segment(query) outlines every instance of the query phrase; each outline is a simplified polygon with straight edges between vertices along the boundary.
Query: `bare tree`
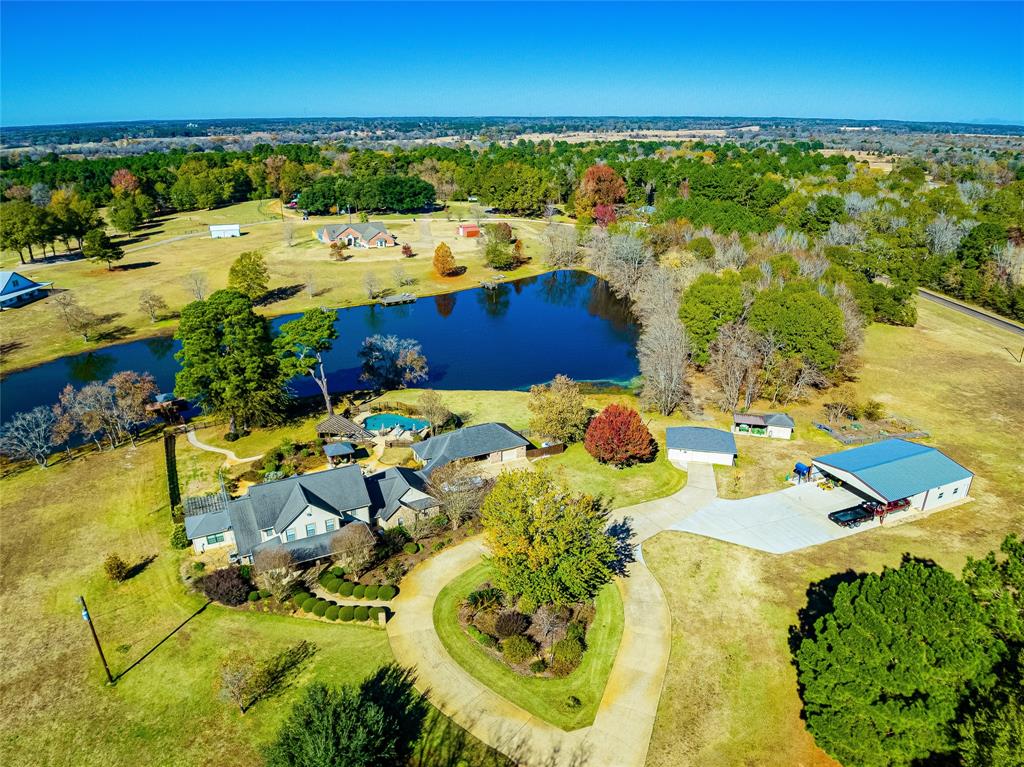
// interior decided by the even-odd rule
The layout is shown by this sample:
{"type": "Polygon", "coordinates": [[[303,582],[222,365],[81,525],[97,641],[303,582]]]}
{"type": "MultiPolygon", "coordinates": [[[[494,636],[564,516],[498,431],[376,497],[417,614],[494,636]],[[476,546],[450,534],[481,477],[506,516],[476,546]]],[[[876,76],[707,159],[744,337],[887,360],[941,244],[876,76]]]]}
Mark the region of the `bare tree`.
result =
{"type": "Polygon", "coordinates": [[[678,276],[674,270],[650,265],[642,274],[632,293],[634,311],[643,323],[654,317],[665,316],[674,316],[678,315],[679,299],[679,292],[678,276]]]}
{"type": "Polygon", "coordinates": [[[830,266],[830,262],[822,256],[805,256],[797,258],[798,269],[801,276],[813,280],[818,280],[823,276],[830,266]]]}
{"type": "Polygon", "coordinates": [[[369,299],[375,299],[380,291],[380,283],[376,276],[373,272],[365,272],[363,280],[364,288],[369,299]]]}
{"type": "Polygon", "coordinates": [[[443,512],[448,516],[451,527],[455,530],[478,515],[480,508],[490,489],[490,483],[479,477],[472,461],[464,460],[449,463],[431,473],[428,488],[429,494],[438,501],[443,512]]]}
{"type": "Polygon", "coordinates": [[[254,557],[254,566],[257,584],[279,599],[286,598],[294,584],[299,580],[300,574],[296,569],[294,558],[290,552],[282,546],[274,546],[259,550],[254,557]]]}
{"type": "Polygon", "coordinates": [[[82,336],[83,340],[88,342],[91,333],[102,324],[102,318],[91,310],[80,305],[72,293],[68,292],[58,293],[54,298],[54,303],[57,307],[67,328],[71,332],[82,336]]]}
{"type": "Polygon", "coordinates": [[[436,430],[440,426],[447,422],[452,415],[450,410],[441,395],[433,390],[428,390],[422,394],[417,404],[420,412],[429,422],[432,428],[436,430]]]}
{"type": "Polygon", "coordinates": [[[166,312],[169,308],[165,300],[160,296],[151,290],[147,289],[140,294],[139,301],[139,308],[148,315],[152,322],[156,322],[162,312],[166,312]]]}
{"type": "Polygon", "coordinates": [[[554,605],[542,605],[533,616],[531,623],[531,632],[541,643],[542,648],[550,649],[555,635],[568,624],[564,612],[554,605]]]}
{"type": "Polygon", "coordinates": [[[358,575],[372,564],[375,552],[376,538],[365,523],[359,522],[352,522],[342,527],[330,540],[330,547],[336,558],[347,569],[358,575]]]}
{"type": "Polygon", "coordinates": [[[295,226],[294,222],[290,220],[286,220],[283,224],[283,236],[286,246],[290,247],[293,245],[295,226]]]}
{"type": "Polygon", "coordinates": [[[150,416],[146,409],[146,405],[152,402],[158,392],[154,377],[149,373],[139,373],[132,371],[123,371],[114,375],[108,383],[113,392],[113,409],[111,413],[111,420],[120,438],[127,435],[134,447],[136,431],[139,425],[149,420],[150,416]]]}
{"type": "Polygon", "coordinates": [[[197,271],[192,271],[186,276],[185,281],[186,287],[190,292],[195,300],[204,300],[207,294],[207,279],[204,273],[197,271]]]}
{"type": "Polygon", "coordinates": [[[642,240],[630,235],[613,235],[611,238],[609,252],[605,269],[605,276],[615,293],[620,296],[630,296],[653,259],[652,251],[642,240]]]}
{"type": "Polygon", "coordinates": [[[307,270],[303,276],[304,285],[308,296],[312,299],[316,294],[315,272],[312,270],[307,270]]]}
{"type": "Polygon", "coordinates": [[[259,672],[257,661],[249,654],[237,652],[231,652],[222,666],[220,680],[222,695],[239,707],[240,713],[244,715],[248,709],[255,694],[259,672]]]}
{"type": "Polygon", "coordinates": [[[411,283],[411,280],[404,268],[400,265],[396,265],[392,271],[392,276],[396,286],[399,289],[411,283]]]}
{"type": "Polygon", "coordinates": [[[675,314],[661,314],[646,319],[637,346],[640,371],[643,378],[641,397],[647,406],[654,406],[664,415],[668,415],[683,403],[689,392],[687,369],[689,358],[689,344],[685,329],[675,314]]]}
{"type": "Polygon", "coordinates": [[[57,419],[52,409],[44,406],[38,406],[30,411],[17,413],[4,425],[0,440],[0,450],[16,459],[32,459],[41,467],[46,468],[48,456],[53,443],[53,428],[57,419]]]}
{"type": "Polygon", "coordinates": [[[544,238],[548,248],[547,263],[556,268],[562,268],[574,266],[579,263],[581,255],[576,232],[572,227],[565,225],[550,223],[545,230],[544,238]]]}
{"type": "Polygon", "coordinates": [[[743,386],[751,380],[752,369],[757,369],[760,365],[757,334],[742,322],[732,322],[721,327],[716,338],[709,347],[709,361],[706,368],[719,389],[718,406],[724,411],[731,411],[736,405],[743,386]]]}

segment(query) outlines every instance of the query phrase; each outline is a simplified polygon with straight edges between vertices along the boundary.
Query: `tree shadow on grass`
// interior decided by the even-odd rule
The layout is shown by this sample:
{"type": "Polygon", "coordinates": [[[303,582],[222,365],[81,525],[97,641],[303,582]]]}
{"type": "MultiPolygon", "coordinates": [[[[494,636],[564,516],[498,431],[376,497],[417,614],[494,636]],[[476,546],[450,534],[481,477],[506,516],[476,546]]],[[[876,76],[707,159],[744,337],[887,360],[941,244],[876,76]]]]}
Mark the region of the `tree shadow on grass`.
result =
{"type": "Polygon", "coordinates": [[[262,296],[257,303],[263,306],[286,300],[295,296],[305,289],[305,285],[301,284],[295,284],[293,285],[283,286],[272,289],[262,296]]]}
{"type": "Polygon", "coordinates": [[[114,271],[131,271],[155,266],[160,263],[156,261],[140,261],[116,266],[114,271]]]}
{"type": "Polygon", "coordinates": [[[128,580],[144,572],[151,563],[156,560],[157,556],[156,553],[143,557],[130,566],[125,575],[125,580],[128,580]]]}

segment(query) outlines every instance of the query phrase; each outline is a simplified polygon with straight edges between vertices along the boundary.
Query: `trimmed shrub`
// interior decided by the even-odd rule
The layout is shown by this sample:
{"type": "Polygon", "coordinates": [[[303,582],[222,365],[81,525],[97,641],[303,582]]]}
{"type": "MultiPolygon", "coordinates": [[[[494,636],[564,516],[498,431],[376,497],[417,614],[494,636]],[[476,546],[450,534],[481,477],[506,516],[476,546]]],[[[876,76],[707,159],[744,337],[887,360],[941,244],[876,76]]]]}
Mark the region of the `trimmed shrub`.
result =
{"type": "Polygon", "coordinates": [[[507,611],[499,614],[495,620],[494,631],[496,636],[503,639],[520,634],[525,634],[530,625],[530,620],[527,616],[515,611],[507,611]]]}
{"type": "Polygon", "coordinates": [[[312,612],[319,600],[315,597],[310,596],[303,602],[302,607],[303,611],[308,612],[312,612]]]}
{"type": "Polygon", "coordinates": [[[371,585],[367,585],[364,594],[366,599],[371,600],[377,600],[379,593],[379,589],[378,585],[372,584],[371,585]]]}
{"type": "Polygon", "coordinates": [[[474,626],[470,625],[467,628],[467,632],[480,644],[489,648],[494,648],[497,644],[497,640],[492,636],[481,631],[474,626]]]}
{"type": "Polygon", "coordinates": [[[305,592],[299,592],[292,597],[292,602],[297,608],[302,609],[304,602],[309,599],[311,595],[305,592]]]}
{"type": "Polygon", "coordinates": [[[271,592],[265,589],[261,589],[257,592],[261,599],[265,599],[271,596],[271,592]]]}
{"type": "Polygon", "coordinates": [[[382,585],[378,591],[378,597],[382,600],[388,601],[394,598],[397,593],[397,589],[391,585],[382,585]]]}
{"type": "Polygon", "coordinates": [[[351,597],[353,593],[354,589],[354,584],[350,581],[343,581],[339,586],[338,592],[341,596],[346,597],[351,597]]]}
{"type": "Polygon", "coordinates": [[[243,564],[239,566],[239,572],[242,578],[248,581],[252,581],[252,566],[247,564],[243,564]]]}
{"type": "Polygon", "coordinates": [[[498,614],[496,610],[489,609],[478,612],[473,616],[473,625],[485,633],[492,636],[497,636],[496,625],[498,614]]]}
{"type": "Polygon", "coordinates": [[[334,566],[329,571],[334,577],[340,580],[344,577],[345,571],[343,567],[339,566],[334,566]]]}
{"type": "Polygon", "coordinates": [[[555,643],[552,650],[552,660],[551,669],[557,676],[564,676],[570,673],[580,664],[583,654],[583,648],[579,640],[572,638],[566,638],[555,643]]]}
{"type": "Polygon", "coordinates": [[[329,579],[333,578],[333,575],[328,571],[323,571],[318,578],[318,583],[323,586],[329,579]]]}
{"type": "Polygon", "coordinates": [[[339,616],[339,607],[336,605],[330,605],[325,612],[324,617],[332,621],[336,621],[339,616]]]}
{"type": "Polygon", "coordinates": [[[238,567],[228,567],[213,572],[203,578],[202,587],[205,594],[208,598],[229,605],[236,606],[245,602],[248,598],[251,587],[248,581],[242,577],[238,567]]]}
{"type": "Polygon", "coordinates": [[[170,544],[172,548],[180,550],[188,548],[190,543],[186,533],[184,523],[174,524],[170,538],[170,544]]]}
{"type": "Polygon", "coordinates": [[[535,647],[532,641],[525,636],[517,635],[506,638],[502,643],[502,651],[503,655],[507,661],[513,664],[519,664],[525,661],[533,655],[535,651],[535,647]]]}
{"type": "Polygon", "coordinates": [[[575,621],[568,624],[566,631],[566,639],[574,639],[582,643],[586,640],[585,639],[587,628],[584,624],[577,621],[575,621]]]}
{"type": "Polygon", "coordinates": [[[329,604],[326,600],[320,599],[315,604],[312,611],[315,616],[319,617],[323,617],[326,613],[329,604]]]}
{"type": "Polygon", "coordinates": [[[369,608],[365,606],[360,605],[354,609],[354,616],[355,620],[360,621],[364,621],[368,620],[369,616],[369,608]]]}
{"type": "Polygon", "coordinates": [[[571,711],[575,711],[579,709],[582,705],[581,700],[577,696],[573,695],[569,695],[566,699],[565,704],[566,709],[571,711]]]}
{"type": "Polygon", "coordinates": [[[406,554],[410,554],[410,555],[418,553],[420,547],[418,543],[414,542],[408,542],[403,546],[403,550],[406,554]]]}
{"type": "Polygon", "coordinates": [[[547,665],[543,659],[538,659],[530,663],[529,667],[531,671],[536,674],[542,673],[547,669],[547,665]]]}
{"type": "Polygon", "coordinates": [[[104,570],[108,578],[113,581],[122,582],[128,578],[130,567],[128,563],[116,554],[109,554],[104,562],[104,570]]]}
{"type": "Polygon", "coordinates": [[[248,596],[248,601],[255,602],[260,600],[260,595],[258,591],[251,591],[248,596]]]}
{"type": "Polygon", "coordinates": [[[353,589],[352,597],[353,596],[358,599],[362,599],[365,595],[366,587],[362,584],[356,584],[353,589]]]}
{"type": "Polygon", "coordinates": [[[346,605],[341,607],[339,611],[339,619],[344,622],[349,622],[353,620],[354,614],[354,609],[351,605],[346,605]]]}
{"type": "Polygon", "coordinates": [[[339,588],[342,582],[332,576],[326,579],[322,585],[325,589],[331,593],[337,593],[339,588]]]}

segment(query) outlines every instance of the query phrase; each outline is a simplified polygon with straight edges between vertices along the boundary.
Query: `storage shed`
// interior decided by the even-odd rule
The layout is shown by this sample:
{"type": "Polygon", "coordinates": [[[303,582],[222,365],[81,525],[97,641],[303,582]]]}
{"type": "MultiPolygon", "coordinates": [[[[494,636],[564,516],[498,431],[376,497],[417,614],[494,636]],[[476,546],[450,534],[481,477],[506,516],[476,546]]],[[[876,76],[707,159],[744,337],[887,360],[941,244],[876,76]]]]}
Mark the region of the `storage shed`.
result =
{"type": "Polygon", "coordinates": [[[905,440],[894,438],[818,457],[813,460],[814,468],[824,475],[840,482],[857,492],[886,504],[907,499],[912,507],[922,510],[929,510],[968,497],[974,474],[937,449],[905,440]]]}
{"type": "Polygon", "coordinates": [[[668,457],[671,461],[708,463],[732,466],[735,462],[737,453],[735,440],[732,434],[723,430],[706,427],[669,427],[666,431],[666,445],[668,452],[668,457]]]}
{"type": "Polygon", "coordinates": [[[480,237],[480,227],[474,223],[463,223],[458,226],[457,232],[458,236],[468,238],[480,237]]]}
{"type": "Polygon", "coordinates": [[[791,439],[796,424],[791,417],[784,413],[734,413],[732,432],[753,436],[765,436],[770,438],[791,439]]]}
{"type": "Polygon", "coordinates": [[[209,228],[211,238],[220,238],[239,237],[241,236],[239,224],[228,224],[224,225],[210,225],[209,228]]]}

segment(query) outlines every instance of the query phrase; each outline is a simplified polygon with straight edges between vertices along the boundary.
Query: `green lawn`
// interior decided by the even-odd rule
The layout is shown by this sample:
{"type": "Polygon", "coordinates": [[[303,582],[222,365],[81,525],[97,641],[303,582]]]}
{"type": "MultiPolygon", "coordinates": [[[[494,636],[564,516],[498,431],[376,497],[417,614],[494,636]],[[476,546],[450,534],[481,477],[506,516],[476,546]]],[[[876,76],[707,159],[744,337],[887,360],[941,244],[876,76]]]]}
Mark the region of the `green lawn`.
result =
{"type": "MultiPolygon", "coordinates": [[[[168,549],[170,528],[161,441],[152,439],[136,448],[89,454],[42,469],[29,468],[0,480],[5,519],[0,544],[0,606],[6,618],[0,627],[0,646],[4,647],[5,671],[0,686],[0,748],[6,764],[80,767],[119,764],[199,765],[262,764],[261,749],[274,735],[296,696],[313,679],[333,684],[357,682],[392,658],[385,631],[369,627],[318,622],[211,606],[195,615],[206,600],[187,592],[178,575],[187,553],[168,549]],[[283,693],[259,703],[243,717],[219,696],[217,679],[221,662],[239,649],[268,654],[306,638],[320,650],[283,693]],[[153,650],[112,688],[105,686],[102,669],[75,600],[80,593],[86,597],[113,672],[117,675],[153,650]],[[112,584],[102,573],[102,559],[113,551],[130,562],[156,555],[140,574],[121,584],[112,584]]],[[[436,713],[421,748],[423,767],[452,765],[461,757],[473,764],[501,765],[503,761],[436,713]]],[[[181,448],[180,472],[210,480],[221,457],[181,448]]]]}
{"type": "Polygon", "coordinates": [[[607,584],[596,599],[596,615],[586,638],[588,647],[581,665],[569,676],[562,678],[529,677],[520,675],[492,656],[462,630],[457,619],[458,607],[467,594],[491,577],[488,564],[480,564],[452,581],[442,590],[435,603],[433,612],[435,628],[449,654],[466,670],[489,688],[531,713],[565,730],[579,729],[592,723],[617,651],[623,628],[623,609],[618,589],[614,584],[607,584]],[[566,698],[574,694],[583,704],[577,711],[569,711],[565,706],[566,698]]]}

